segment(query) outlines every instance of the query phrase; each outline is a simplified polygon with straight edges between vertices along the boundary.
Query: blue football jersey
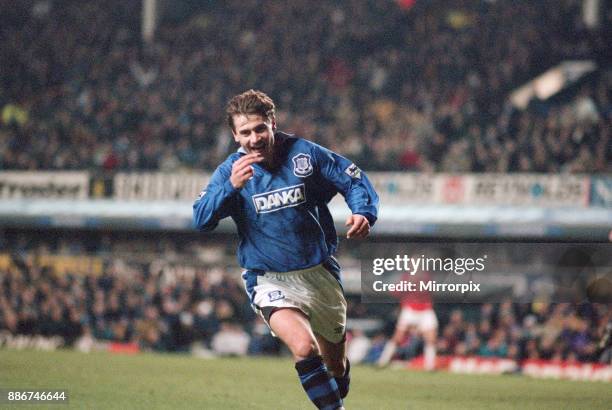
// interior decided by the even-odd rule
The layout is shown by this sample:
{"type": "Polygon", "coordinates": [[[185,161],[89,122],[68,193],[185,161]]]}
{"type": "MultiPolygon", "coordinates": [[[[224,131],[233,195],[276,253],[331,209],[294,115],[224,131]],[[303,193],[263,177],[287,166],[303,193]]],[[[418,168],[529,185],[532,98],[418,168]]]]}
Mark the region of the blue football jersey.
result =
{"type": "Polygon", "coordinates": [[[379,199],[366,175],[351,161],[315,143],[277,131],[275,135],[276,165],[272,170],[253,163],[254,175],[242,189],[235,189],[230,182],[232,164],[246,153],[241,149],[231,155],[215,170],[208,185],[193,205],[194,226],[201,231],[212,231],[222,218],[231,217],[236,224],[240,239],[238,257],[240,266],[246,269],[279,272],[284,272],[307,268],[326,261],[337,249],[337,236],[332,217],[327,205],[337,193],[341,193],[353,214],[362,214],[373,225],[377,218],[379,199]]]}

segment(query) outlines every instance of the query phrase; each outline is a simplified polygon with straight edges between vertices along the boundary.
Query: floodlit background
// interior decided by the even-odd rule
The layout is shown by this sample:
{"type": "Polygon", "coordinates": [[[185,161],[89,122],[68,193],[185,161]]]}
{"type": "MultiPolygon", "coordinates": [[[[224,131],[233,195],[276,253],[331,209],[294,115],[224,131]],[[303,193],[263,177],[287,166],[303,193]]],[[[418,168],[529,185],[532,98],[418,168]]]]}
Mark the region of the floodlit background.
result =
{"type": "MultiPolygon", "coordinates": [[[[232,222],[222,223],[214,234],[199,234],[191,228],[191,206],[217,165],[236,149],[225,121],[224,106],[229,97],[250,88],[262,89],[276,101],[279,129],[306,137],[351,159],[370,175],[381,197],[380,219],[372,233],[371,243],[437,241],[607,242],[612,225],[612,14],[609,0],[461,0],[234,1],[156,0],[133,1],[0,0],[0,359],[33,361],[27,354],[2,349],[53,350],[63,348],[86,352],[170,352],[199,357],[288,355],[248,306],[235,256],[237,241],[232,222]]],[[[500,304],[435,304],[440,324],[437,343],[440,369],[458,373],[509,372],[541,377],[612,381],[611,353],[596,346],[612,316],[611,303],[551,303],[546,294],[533,303],[513,304],[511,292],[500,304]]],[[[399,305],[361,303],[359,246],[341,238],[339,254],[349,306],[349,354],[354,364],[375,362],[394,327],[399,305]]],[[[408,336],[394,357],[403,368],[421,368],[422,339],[416,334],[408,336]]],[[[27,388],[27,381],[47,387],[44,369],[14,377],[0,366],[0,382],[27,388]]],[[[397,386],[383,377],[381,383],[398,399],[387,404],[396,409],[413,380],[397,386]]],[[[341,235],[348,209],[338,197],[330,205],[341,235]]],[[[452,407],[462,402],[437,402],[435,388],[420,405],[452,407]]],[[[609,389],[589,393],[595,407],[610,399],[609,389]]],[[[550,398],[567,386],[536,392],[550,398]]],[[[495,402],[496,389],[477,406],[495,402]]],[[[199,404],[223,409],[224,400],[199,404]]],[[[291,368],[288,357],[275,365],[291,368]]],[[[372,386],[361,385],[362,398],[372,386]]],[[[296,388],[295,400],[305,400],[296,388]]],[[[86,384],[80,398],[88,398],[86,384]]]]}

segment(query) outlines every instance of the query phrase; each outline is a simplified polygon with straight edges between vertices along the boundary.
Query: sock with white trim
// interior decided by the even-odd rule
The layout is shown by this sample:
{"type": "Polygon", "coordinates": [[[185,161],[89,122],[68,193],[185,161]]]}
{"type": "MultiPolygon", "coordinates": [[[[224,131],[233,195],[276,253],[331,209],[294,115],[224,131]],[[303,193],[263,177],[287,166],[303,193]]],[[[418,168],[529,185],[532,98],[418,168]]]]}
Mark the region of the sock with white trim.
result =
{"type": "Polygon", "coordinates": [[[343,404],[336,381],[329,373],[320,355],[299,361],[295,365],[301,383],[308,396],[318,409],[329,410],[334,410],[342,408],[343,404]]]}

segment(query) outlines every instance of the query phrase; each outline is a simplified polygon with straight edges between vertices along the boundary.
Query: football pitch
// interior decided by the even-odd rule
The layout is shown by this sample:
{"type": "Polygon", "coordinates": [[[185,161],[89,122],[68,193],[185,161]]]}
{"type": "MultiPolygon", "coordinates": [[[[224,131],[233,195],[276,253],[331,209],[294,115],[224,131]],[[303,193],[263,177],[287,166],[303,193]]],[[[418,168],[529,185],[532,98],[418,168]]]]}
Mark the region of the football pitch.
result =
{"type": "MultiPolygon", "coordinates": [[[[0,388],[62,390],[67,390],[69,404],[41,405],[32,406],[23,404],[11,406],[0,404],[0,408],[45,408],[58,409],[64,407],[90,409],[178,409],[182,408],[213,409],[315,409],[307,400],[299,384],[290,359],[258,358],[198,359],[190,356],[153,354],[121,355],[102,353],[85,354],[71,351],[48,352],[0,350],[0,388]]],[[[362,366],[353,366],[351,391],[345,403],[347,410],[361,409],[612,409],[612,387],[609,383],[539,380],[521,376],[483,376],[417,372],[391,369],[379,370],[362,366]]]]}

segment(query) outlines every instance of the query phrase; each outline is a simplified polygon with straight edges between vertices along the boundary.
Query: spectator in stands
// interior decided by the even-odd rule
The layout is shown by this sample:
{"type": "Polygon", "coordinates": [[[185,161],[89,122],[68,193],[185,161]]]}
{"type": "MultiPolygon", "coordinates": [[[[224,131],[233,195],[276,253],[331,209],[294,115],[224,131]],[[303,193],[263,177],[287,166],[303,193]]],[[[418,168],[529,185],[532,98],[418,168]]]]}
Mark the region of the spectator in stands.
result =
{"type": "Polygon", "coordinates": [[[220,355],[234,355],[243,356],[247,354],[250,338],[248,334],[238,325],[230,322],[222,322],[220,330],[213,337],[211,345],[214,352],[220,355]]]}
{"type": "MultiPolygon", "coordinates": [[[[130,261],[106,266],[102,275],[79,273],[58,274],[53,266],[41,264],[40,249],[48,256],[52,251],[47,247],[31,249],[21,241],[14,241],[17,249],[10,258],[10,264],[0,270],[0,332],[16,335],[60,337],[68,344],[86,350],[94,349],[101,342],[136,343],[146,350],[173,351],[188,351],[198,344],[225,354],[278,354],[280,350],[277,341],[270,336],[265,325],[249,313],[248,302],[240,291],[238,279],[216,269],[202,270],[190,276],[181,277],[177,272],[140,261],[130,261]],[[223,350],[226,340],[233,348],[223,350]]],[[[595,355],[597,342],[612,317],[610,306],[603,304],[533,303],[525,306],[505,301],[498,304],[484,303],[479,309],[468,314],[464,306],[452,309],[447,319],[441,322],[437,343],[439,354],[447,355],[503,357],[515,359],[541,359],[563,361],[593,362],[600,359],[595,355]]],[[[387,340],[383,333],[375,333],[370,337],[355,329],[349,339],[357,344],[347,348],[367,363],[373,363],[378,359],[387,340]]],[[[415,348],[423,341],[413,337],[401,352],[409,360],[420,350],[415,348]]],[[[353,318],[369,316],[366,304],[350,304],[353,318]]],[[[59,247],[81,256],[84,246],[68,243],[59,247]]],[[[105,250],[108,257],[116,261],[120,252],[125,252],[125,246],[117,243],[117,250],[105,250]]],[[[168,250],[167,261],[175,250],[168,250]]]]}
{"type": "Polygon", "coordinates": [[[85,169],[98,171],[211,169],[229,150],[218,107],[246,83],[266,89],[290,109],[282,114],[284,124],[302,134],[315,135],[318,142],[350,157],[363,156],[368,169],[459,172],[601,172],[610,170],[610,76],[605,60],[601,73],[587,79],[575,98],[565,97],[560,101],[537,103],[521,113],[506,104],[509,92],[563,59],[597,59],[607,44],[604,30],[577,37],[577,2],[570,0],[491,2],[469,1],[451,5],[440,0],[419,2],[407,11],[394,2],[352,1],[345,3],[299,0],[284,4],[232,1],[204,5],[187,20],[161,20],[154,43],[146,47],[139,39],[140,2],[112,0],[103,4],[66,0],[61,5],[51,2],[42,14],[38,2],[16,2],[0,16],[0,79],[0,169],[85,169]],[[308,19],[308,25],[292,24],[297,19],[308,19]],[[327,141],[330,135],[344,136],[337,141],[327,141]],[[257,56],[270,56],[263,63],[257,56]]]}

